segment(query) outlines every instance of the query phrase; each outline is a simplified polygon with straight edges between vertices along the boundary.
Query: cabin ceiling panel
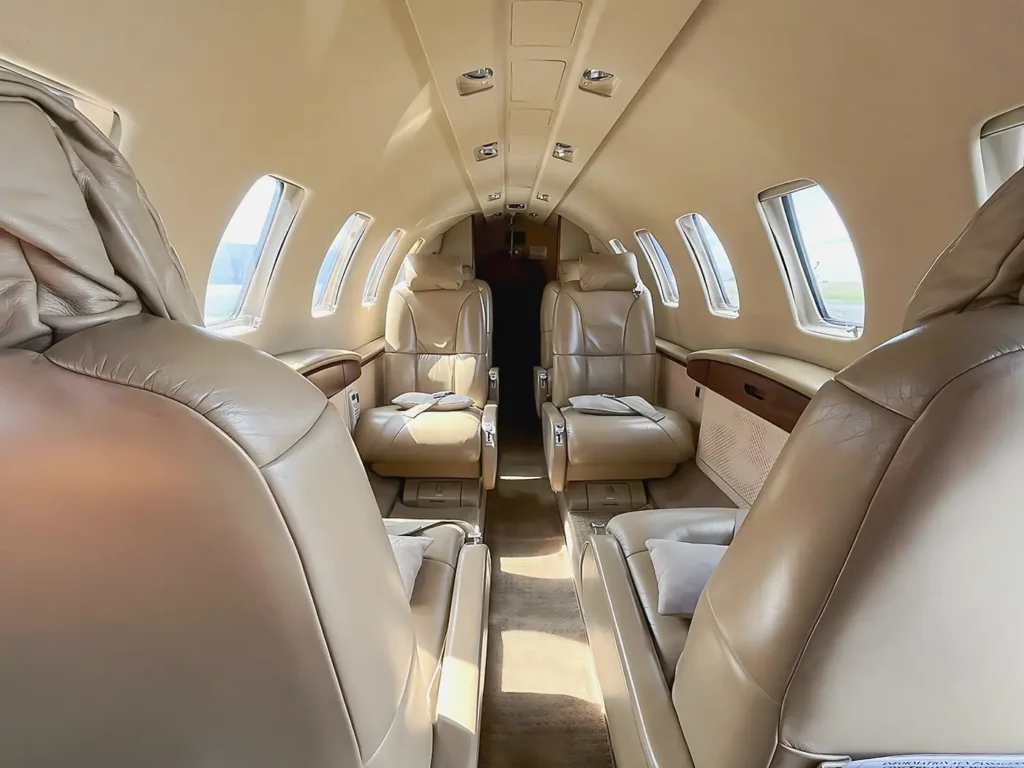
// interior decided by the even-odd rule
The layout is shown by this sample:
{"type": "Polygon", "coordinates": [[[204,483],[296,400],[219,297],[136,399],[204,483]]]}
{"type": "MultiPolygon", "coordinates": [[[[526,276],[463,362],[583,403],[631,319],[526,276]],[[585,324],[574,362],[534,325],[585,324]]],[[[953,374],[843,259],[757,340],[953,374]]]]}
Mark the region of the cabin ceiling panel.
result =
{"type": "Polygon", "coordinates": [[[430,0],[406,0],[472,183],[480,211],[487,215],[499,213],[509,201],[527,203],[531,216],[547,219],[629,103],[700,0],[430,0]],[[616,79],[609,98],[577,88],[585,68],[615,69],[616,79]],[[494,88],[469,95],[459,95],[458,76],[480,66],[494,71],[494,88]],[[483,169],[472,156],[472,149],[487,141],[499,142],[500,161],[483,169]],[[571,163],[551,158],[556,141],[572,144],[575,154],[571,163]]]}
{"type": "Polygon", "coordinates": [[[572,2],[564,0],[516,0],[512,5],[511,45],[517,47],[528,46],[569,48],[573,43],[583,6],[581,2],[572,2]]]}

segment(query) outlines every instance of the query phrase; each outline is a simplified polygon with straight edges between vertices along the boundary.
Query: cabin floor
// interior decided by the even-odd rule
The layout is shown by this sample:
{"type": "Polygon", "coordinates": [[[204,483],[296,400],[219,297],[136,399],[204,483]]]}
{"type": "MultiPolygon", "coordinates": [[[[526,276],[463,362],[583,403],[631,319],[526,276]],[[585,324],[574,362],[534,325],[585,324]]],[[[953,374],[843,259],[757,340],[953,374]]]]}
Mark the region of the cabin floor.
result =
{"type": "Polygon", "coordinates": [[[502,436],[498,486],[488,497],[486,541],[492,552],[492,585],[480,755],[480,768],[544,767],[551,766],[599,768],[613,765],[600,695],[576,593],[570,561],[554,495],[546,477],[539,431],[506,425],[502,436]]]}

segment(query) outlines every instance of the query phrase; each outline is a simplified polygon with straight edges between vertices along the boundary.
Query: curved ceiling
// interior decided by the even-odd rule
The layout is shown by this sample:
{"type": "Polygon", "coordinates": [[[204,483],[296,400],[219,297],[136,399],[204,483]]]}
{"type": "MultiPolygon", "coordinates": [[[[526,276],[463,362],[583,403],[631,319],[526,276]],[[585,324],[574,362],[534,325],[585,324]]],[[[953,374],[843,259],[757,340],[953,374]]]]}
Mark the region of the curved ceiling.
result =
{"type": "MultiPolygon", "coordinates": [[[[357,346],[381,334],[384,306],[360,307],[363,282],[377,249],[397,226],[407,231],[399,251],[419,237],[431,238],[473,211],[497,212],[507,202],[524,202],[541,220],[553,212],[570,218],[602,241],[615,236],[635,249],[632,231],[647,227],[658,237],[674,266],[681,295],[679,308],[657,308],[659,334],[687,347],[744,346],[789,354],[836,368],[898,331],[904,305],[920,275],[976,208],[973,171],[979,127],[987,118],[1022,103],[1024,0],[986,2],[774,0],[567,0],[184,0],[180,2],[7,0],[0,9],[0,55],[116,107],[124,121],[123,148],[161,213],[201,302],[216,243],[239,200],[255,178],[270,172],[301,186],[307,193],[274,275],[259,327],[246,340],[273,351],[306,346],[357,346]],[[868,306],[864,335],[853,342],[810,335],[796,328],[780,269],[756,205],[759,191],[800,177],[824,185],[844,218],[861,260],[868,306]],[[677,216],[697,210],[709,218],[732,258],[743,301],[738,319],[710,315],[693,261],[674,227],[677,216]],[[312,318],[309,309],[313,280],[338,227],[357,209],[375,218],[344,286],[340,310],[331,317],[312,318]],[[579,90],[581,72],[591,66],[615,73],[614,94],[608,98],[579,90]],[[457,76],[483,65],[495,70],[493,89],[459,97],[457,76]],[[500,158],[477,163],[473,148],[498,141],[500,158]],[[556,140],[574,145],[572,164],[551,157],[556,140]]],[[[399,265],[396,258],[383,278],[388,285],[399,265]]]]}

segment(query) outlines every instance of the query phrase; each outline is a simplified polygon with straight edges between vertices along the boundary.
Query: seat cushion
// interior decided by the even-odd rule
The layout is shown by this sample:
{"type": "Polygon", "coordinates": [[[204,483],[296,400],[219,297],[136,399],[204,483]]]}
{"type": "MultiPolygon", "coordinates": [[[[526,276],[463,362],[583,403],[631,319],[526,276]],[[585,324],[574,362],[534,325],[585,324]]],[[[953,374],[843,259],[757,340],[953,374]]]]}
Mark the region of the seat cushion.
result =
{"type": "MultiPolygon", "coordinates": [[[[417,535],[431,539],[431,544],[425,553],[410,600],[422,674],[431,691],[441,655],[447,630],[459,554],[465,542],[465,530],[457,524],[453,523],[429,529],[417,535]]],[[[392,519],[383,521],[390,535],[399,535],[406,531],[426,525],[431,521],[392,519]]]]}
{"type": "Polygon", "coordinates": [[[644,510],[619,515],[612,519],[607,528],[607,534],[616,539],[625,557],[635,591],[647,621],[663,672],[669,685],[673,682],[676,665],[685,644],[691,619],[670,615],[661,615],[658,610],[658,580],[645,542],[650,539],[658,539],[713,544],[730,544],[738,524],[747,511],[736,509],[697,508],[691,509],[644,510]]]}
{"type": "Polygon", "coordinates": [[[427,411],[410,419],[407,411],[400,410],[396,405],[370,409],[362,415],[355,430],[355,439],[360,455],[365,462],[409,463],[426,462],[437,464],[471,464],[480,461],[481,444],[480,427],[482,412],[475,408],[456,411],[427,411]]]}
{"type": "MultiPolygon", "coordinates": [[[[571,407],[561,409],[566,425],[569,468],[588,466],[596,467],[641,466],[669,470],[645,476],[666,476],[679,464],[694,457],[694,444],[692,427],[684,417],[672,411],[657,408],[666,417],[659,423],[640,415],[600,415],[584,413],[571,407]]],[[[634,473],[617,475],[613,472],[607,479],[625,479],[639,476],[634,473]]]]}

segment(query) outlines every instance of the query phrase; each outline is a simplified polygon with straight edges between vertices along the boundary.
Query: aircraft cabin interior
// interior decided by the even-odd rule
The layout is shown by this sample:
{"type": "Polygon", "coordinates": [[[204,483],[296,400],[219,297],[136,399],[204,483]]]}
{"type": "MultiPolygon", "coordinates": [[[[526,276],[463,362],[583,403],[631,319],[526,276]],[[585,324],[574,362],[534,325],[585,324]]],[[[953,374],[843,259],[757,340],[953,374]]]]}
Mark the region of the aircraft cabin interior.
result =
{"type": "Polygon", "coordinates": [[[2,768],[1007,768],[1024,766],[1024,506],[1024,0],[3,0],[0,9],[0,758],[2,768]]]}

